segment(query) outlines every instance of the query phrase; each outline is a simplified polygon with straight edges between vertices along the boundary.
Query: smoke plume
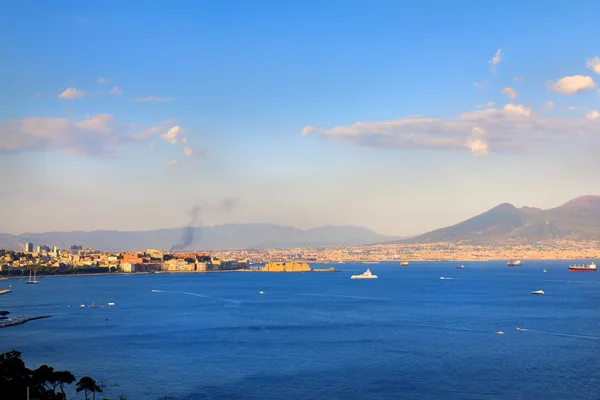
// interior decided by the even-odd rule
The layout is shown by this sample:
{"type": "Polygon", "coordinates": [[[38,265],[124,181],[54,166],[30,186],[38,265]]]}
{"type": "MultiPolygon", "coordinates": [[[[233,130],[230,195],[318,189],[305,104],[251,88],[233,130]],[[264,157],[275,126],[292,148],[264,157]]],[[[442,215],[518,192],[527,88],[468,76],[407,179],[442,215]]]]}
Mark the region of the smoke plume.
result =
{"type": "Polygon", "coordinates": [[[235,208],[240,201],[240,197],[229,197],[222,200],[221,200],[220,204],[223,209],[227,212],[229,212],[235,208]]]}
{"type": "Polygon", "coordinates": [[[192,244],[196,230],[200,223],[199,215],[201,210],[199,206],[195,206],[189,211],[190,218],[190,222],[183,230],[182,238],[181,243],[173,245],[170,250],[171,251],[183,250],[192,244]]]}

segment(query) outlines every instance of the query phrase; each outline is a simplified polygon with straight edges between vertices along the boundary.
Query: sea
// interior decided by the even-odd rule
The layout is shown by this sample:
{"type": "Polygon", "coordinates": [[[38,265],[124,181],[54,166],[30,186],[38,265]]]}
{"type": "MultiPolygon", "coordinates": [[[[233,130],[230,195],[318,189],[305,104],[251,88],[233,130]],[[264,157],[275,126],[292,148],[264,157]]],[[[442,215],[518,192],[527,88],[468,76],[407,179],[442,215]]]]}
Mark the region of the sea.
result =
{"type": "MultiPolygon", "coordinates": [[[[105,393],[96,398],[139,400],[256,399],[264,400],[303,399],[532,399],[600,399],[600,273],[568,273],[569,261],[525,261],[521,267],[507,267],[505,262],[414,262],[404,268],[397,263],[333,265],[340,272],[286,273],[236,272],[218,273],[41,277],[39,285],[27,285],[19,280],[0,281],[0,287],[12,286],[12,293],[0,297],[0,310],[9,310],[12,316],[53,315],[48,318],[0,330],[0,352],[19,350],[30,369],[45,364],[96,379],[105,393]],[[380,278],[371,280],[351,280],[350,275],[362,273],[368,268],[380,278]],[[545,296],[531,295],[532,290],[545,290],[545,296]]],[[[71,398],[84,398],[70,389],[71,398]]]]}

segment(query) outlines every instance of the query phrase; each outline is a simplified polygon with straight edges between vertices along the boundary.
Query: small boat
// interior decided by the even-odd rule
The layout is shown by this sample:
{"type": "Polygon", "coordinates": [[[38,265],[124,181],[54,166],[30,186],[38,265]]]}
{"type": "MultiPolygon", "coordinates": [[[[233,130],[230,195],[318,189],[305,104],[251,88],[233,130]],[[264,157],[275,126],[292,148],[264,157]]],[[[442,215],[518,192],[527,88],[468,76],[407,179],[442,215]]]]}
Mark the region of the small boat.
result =
{"type": "Polygon", "coordinates": [[[262,295],[264,294],[264,291],[260,291],[259,294],[262,295]]]}
{"type": "Polygon", "coordinates": [[[161,290],[157,290],[153,289],[152,292],[163,292],[161,290]]]}
{"type": "Polygon", "coordinates": [[[440,277],[440,280],[451,280],[454,278],[445,277],[441,276],[443,277],[440,277]]]}
{"type": "Polygon", "coordinates": [[[400,262],[400,265],[403,266],[408,266],[409,264],[409,262],[407,261],[404,261],[400,262]]]}
{"type": "Polygon", "coordinates": [[[29,280],[24,283],[29,284],[40,284],[38,283],[40,282],[35,279],[35,275],[36,271],[33,272],[33,278],[32,280],[31,272],[30,270],[30,275],[29,280]]]}
{"type": "Polygon", "coordinates": [[[370,269],[367,269],[363,274],[357,275],[353,275],[352,274],[351,279],[374,279],[378,278],[377,276],[371,273],[370,269]]]}
{"type": "Polygon", "coordinates": [[[514,260],[516,261],[511,261],[507,262],[507,266],[510,267],[517,266],[521,266],[521,261],[519,260],[514,260]]]}
{"type": "Polygon", "coordinates": [[[545,269],[544,267],[543,272],[546,273],[547,271],[546,267],[545,269]]]}
{"type": "Polygon", "coordinates": [[[85,308],[85,304],[80,304],[80,308],[85,308]]]}
{"type": "Polygon", "coordinates": [[[94,301],[91,306],[91,308],[97,308],[96,304],[95,303],[94,301]]]}
{"type": "Polygon", "coordinates": [[[462,266],[457,266],[456,269],[464,269],[465,268],[464,265],[460,265],[462,266]]]}
{"type": "Polygon", "coordinates": [[[106,304],[108,304],[108,306],[113,306],[116,304],[114,302],[110,302],[106,304]]]}
{"type": "Polygon", "coordinates": [[[537,290],[532,292],[531,293],[531,294],[540,295],[545,295],[545,292],[542,290],[537,290]]]}
{"type": "Polygon", "coordinates": [[[496,334],[502,335],[505,333],[503,331],[500,331],[496,332],[496,334]]]}

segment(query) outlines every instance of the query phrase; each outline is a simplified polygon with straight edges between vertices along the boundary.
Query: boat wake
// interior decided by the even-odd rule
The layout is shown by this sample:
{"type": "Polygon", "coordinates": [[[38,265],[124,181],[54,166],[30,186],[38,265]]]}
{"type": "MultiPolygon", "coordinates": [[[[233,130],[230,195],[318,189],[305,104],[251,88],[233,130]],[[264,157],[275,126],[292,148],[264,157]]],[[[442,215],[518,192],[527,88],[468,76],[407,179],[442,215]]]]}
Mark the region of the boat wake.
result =
{"type": "Polygon", "coordinates": [[[526,332],[543,334],[548,335],[575,338],[593,340],[600,340],[600,337],[593,336],[579,335],[569,334],[554,332],[543,331],[531,329],[519,328],[518,330],[522,332],[526,332]]]}
{"type": "Polygon", "coordinates": [[[317,297],[336,298],[346,299],[359,300],[381,301],[385,299],[370,297],[351,296],[345,295],[321,294],[296,294],[299,296],[313,296],[317,297]]]}

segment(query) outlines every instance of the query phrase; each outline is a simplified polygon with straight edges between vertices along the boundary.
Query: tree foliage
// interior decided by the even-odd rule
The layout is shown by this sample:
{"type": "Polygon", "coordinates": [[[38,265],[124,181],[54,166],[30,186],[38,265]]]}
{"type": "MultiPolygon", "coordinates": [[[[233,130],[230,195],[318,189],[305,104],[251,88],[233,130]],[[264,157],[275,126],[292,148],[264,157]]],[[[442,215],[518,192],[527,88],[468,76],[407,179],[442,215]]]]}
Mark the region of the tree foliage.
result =
{"type": "MultiPolygon", "coordinates": [[[[35,370],[31,370],[26,367],[24,362],[21,358],[21,353],[15,350],[0,355],[0,398],[5,399],[26,399],[27,388],[29,388],[29,396],[31,400],[66,400],[65,386],[73,383],[77,380],[74,375],[67,371],[57,371],[52,367],[45,365],[41,366],[35,370]]],[[[95,393],[101,393],[102,389],[96,384],[95,380],[89,377],[83,377],[77,384],[77,392],[84,391],[87,400],[89,393],[93,394],[95,399],[95,393]]]]}

